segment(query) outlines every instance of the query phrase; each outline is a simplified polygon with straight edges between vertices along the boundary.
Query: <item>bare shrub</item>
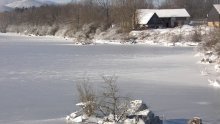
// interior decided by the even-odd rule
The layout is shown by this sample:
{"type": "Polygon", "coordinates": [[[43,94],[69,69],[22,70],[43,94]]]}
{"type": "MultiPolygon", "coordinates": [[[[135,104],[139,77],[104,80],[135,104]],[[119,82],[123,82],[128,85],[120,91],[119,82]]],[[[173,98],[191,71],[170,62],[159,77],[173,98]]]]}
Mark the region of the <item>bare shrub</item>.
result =
{"type": "Polygon", "coordinates": [[[101,95],[95,95],[95,94],[92,87],[88,82],[90,81],[86,80],[85,80],[77,85],[77,89],[79,96],[79,100],[84,104],[86,104],[83,110],[84,113],[89,116],[94,115],[98,117],[105,117],[104,121],[107,122],[120,122],[124,120],[128,114],[127,111],[130,104],[129,105],[129,100],[131,100],[127,97],[124,97],[120,95],[119,90],[116,83],[117,79],[117,77],[116,76],[112,76],[106,77],[108,76],[103,76],[102,78],[104,82],[103,88],[100,94],[101,95]]]}
{"type": "Polygon", "coordinates": [[[216,29],[212,31],[208,34],[210,35],[206,35],[206,37],[204,37],[203,41],[205,41],[201,44],[200,49],[201,50],[206,51],[210,50],[218,52],[220,52],[220,51],[217,50],[220,50],[218,47],[219,45],[217,46],[218,43],[220,43],[220,30],[218,29],[216,29]]]}
{"type": "Polygon", "coordinates": [[[192,35],[191,36],[191,41],[196,42],[201,42],[202,40],[201,28],[199,27],[197,27],[194,31],[192,35]]]}
{"type": "Polygon", "coordinates": [[[183,38],[183,36],[181,26],[177,27],[179,28],[178,34],[174,34],[171,38],[171,42],[172,42],[174,46],[176,44],[174,43],[181,42],[183,38]]]}
{"type": "Polygon", "coordinates": [[[55,25],[53,25],[50,29],[48,33],[50,35],[55,35],[58,30],[59,30],[59,26],[55,25]]]}
{"type": "Polygon", "coordinates": [[[173,35],[171,38],[171,42],[175,44],[175,43],[180,42],[181,42],[181,41],[183,38],[182,34],[177,34],[179,35],[173,35]]]}
{"type": "Polygon", "coordinates": [[[88,79],[84,79],[84,81],[80,83],[77,84],[77,88],[79,101],[85,104],[86,104],[83,109],[83,111],[86,115],[90,116],[94,114],[96,106],[95,102],[96,100],[96,96],[91,85],[89,83],[88,79]]]}
{"type": "Polygon", "coordinates": [[[220,29],[218,29],[215,33],[215,40],[216,44],[214,46],[214,52],[218,55],[220,55],[220,29]]]}

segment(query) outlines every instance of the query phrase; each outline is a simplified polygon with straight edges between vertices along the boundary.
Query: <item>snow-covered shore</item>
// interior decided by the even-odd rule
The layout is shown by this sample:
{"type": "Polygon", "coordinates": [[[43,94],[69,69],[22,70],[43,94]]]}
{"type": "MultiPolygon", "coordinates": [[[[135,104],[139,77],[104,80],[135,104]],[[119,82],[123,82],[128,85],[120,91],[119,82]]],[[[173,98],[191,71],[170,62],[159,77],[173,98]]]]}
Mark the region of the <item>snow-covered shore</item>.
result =
{"type": "MultiPolygon", "coordinates": [[[[181,27],[172,28],[160,29],[152,29],[136,31],[132,31],[129,33],[122,33],[119,28],[113,26],[113,27],[106,30],[105,31],[99,28],[98,27],[95,31],[91,29],[93,26],[91,23],[90,25],[86,25],[79,31],[74,31],[68,26],[60,26],[59,28],[56,26],[35,26],[21,25],[17,26],[13,25],[9,26],[8,25],[7,32],[14,32],[30,36],[45,36],[49,37],[54,36],[60,38],[64,38],[67,40],[71,40],[73,44],[78,44],[76,45],[83,44],[81,45],[92,44],[146,44],[150,45],[169,46],[197,46],[198,44],[197,42],[193,42],[191,38],[191,37],[193,33],[196,29],[198,27],[188,26],[190,25],[185,25],[181,27]],[[180,37],[182,38],[177,41],[173,41],[174,37],[180,37]]],[[[201,29],[201,33],[204,34],[210,30],[207,26],[201,26],[200,29],[201,29]]]]}
{"type": "Polygon", "coordinates": [[[194,42],[192,38],[192,36],[196,30],[200,29],[199,30],[201,34],[202,35],[207,34],[205,33],[209,32],[210,28],[204,25],[203,25],[199,27],[193,26],[185,25],[181,27],[172,28],[160,29],[152,29],[140,31],[131,31],[129,35],[135,37],[138,42],[141,42],[151,44],[160,44],[164,46],[197,46],[198,44],[198,42],[194,42]],[[175,39],[175,37],[179,38],[177,42],[175,39]]]}
{"type": "MultiPolygon", "coordinates": [[[[80,42],[75,42],[73,38],[58,36],[53,36],[49,35],[43,36],[38,36],[33,34],[25,35],[27,34],[18,33],[14,33],[11,32],[7,33],[0,33],[1,36],[7,36],[20,37],[24,37],[28,39],[36,39],[34,38],[41,39],[42,39],[42,42],[65,42],[70,43],[67,45],[96,45],[101,44],[118,45],[131,45],[133,44],[157,46],[162,46],[169,47],[173,46],[186,47],[190,47],[190,46],[194,47],[198,45],[198,43],[192,42],[179,42],[175,43],[165,42],[158,42],[143,40],[135,40],[135,42],[131,41],[128,41],[126,42],[122,40],[107,40],[95,39],[91,40],[89,44],[85,44],[80,42]]],[[[21,41],[20,39],[15,41],[17,41],[17,42],[21,41]]],[[[24,43],[27,40],[23,40],[24,43]]],[[[31,40],[30,41],[27,42],[31,42],[31,40]]],[[[40,42],[39,40],[38,42],[40,42]]]]}
{"type": "MultiPolygon", "coordinates": [[[[54,35],[56,36],[52,35],[40,35],[30,34],[20,33],[12,32],[9,32],[5,33],[0,33],[0,36],[7,37],[19,37],[19,39],[17,39],[17,41],[21,41],[20,39],[24,39],[25,38],[32,39],[30,38],[34,39],[38,39],[40,42],[42,38],[43,40],[44,38],[44,42],[50,42],[52,40],[59,42],[61,42],[58,40],[61,40],[65,42],[72,42],[73,44],[73,38],[66,37],[60,36],[54,35]]],[[[32,41],[24,40],[22,41],[24,42],[30,42],[32,41]]],[[[16,40],[14,41],[16,42],[16,40]]],[[[7,42],[6,40],[5,42],[7,42]]]]}
{"type": "Polygon", "coordinates": [[[203,53],[198,53],[194,56],[199,57],[202,59],[197,63],[201,64],[202,68],[201,73],[202,76],[206,76],[210,86],[212,86],[216,88],[220,88],[220,76],[219,78],[220,70],[220,66],[219,62],[220,60],[219,56],[214,53],[215,52],[209,51],[207,51],[203,53]]]}

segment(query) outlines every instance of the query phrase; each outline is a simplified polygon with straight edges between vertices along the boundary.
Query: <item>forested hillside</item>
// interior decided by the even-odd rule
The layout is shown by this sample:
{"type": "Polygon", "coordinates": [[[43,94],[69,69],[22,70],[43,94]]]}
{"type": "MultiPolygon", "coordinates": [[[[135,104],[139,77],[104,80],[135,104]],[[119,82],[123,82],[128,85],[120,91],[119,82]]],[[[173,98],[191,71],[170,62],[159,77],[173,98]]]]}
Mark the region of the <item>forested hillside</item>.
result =
{"type": "Polygon", "coordinates": [[[88,1],[81,2],[79,3],[75,2],[68,4],[64,5],[60,5],[44,6],[37,8],[34,7],[29,9],[25,8],[15,9],[15,11],[7,13],[3,13],[1,16],[1,21],[3,24],[1,25],[18,25],[22,24],[39,25],[50,25],[48,26],[57,25],[55,26],[64,25],[70,25],[75,28],[77,29],[82,27],[82,25],[86,24],[93,23],[105,26],[105,27],[109,27],[111,24],[115,24],[119,25],[125,29],[130,29],[132,25],[132,23],[131,18],[137,8],[151,8],[153,7],[152,2],[148,2],[144,0],[136,0],[134,4],[134,0],[115,0],[111,2],[107,0],[103,1],[104,0],[90,0],[88,1]]]}

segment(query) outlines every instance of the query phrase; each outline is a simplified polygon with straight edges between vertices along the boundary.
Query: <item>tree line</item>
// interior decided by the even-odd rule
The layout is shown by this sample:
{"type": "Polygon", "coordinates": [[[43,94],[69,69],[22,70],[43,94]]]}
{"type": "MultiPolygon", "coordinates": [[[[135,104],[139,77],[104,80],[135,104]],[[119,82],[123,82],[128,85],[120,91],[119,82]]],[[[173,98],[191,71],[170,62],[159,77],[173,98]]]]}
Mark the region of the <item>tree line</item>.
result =
{"type": "Polygon", "coordinates": [[[94,23],[102,25],[106,28],[110,27],[113,24],[118,25],[126,31],[131,29],[133,24],[132,17],[134,14],[136,9],[153,8],[153,4],[152,0],[82,0],[79,2],[72,2],[68,4],[62,5],[51,5],[43,6],[36,8],[37,7],[27,8],[18,8],[11,12],[6,12],[1,14],[0,17],[1,28],[5,27],[12,24],[17,25],[21,24],[40,25],[62,25],[69,24],[76,28],[81,28],[85,24],[94,23]]]}

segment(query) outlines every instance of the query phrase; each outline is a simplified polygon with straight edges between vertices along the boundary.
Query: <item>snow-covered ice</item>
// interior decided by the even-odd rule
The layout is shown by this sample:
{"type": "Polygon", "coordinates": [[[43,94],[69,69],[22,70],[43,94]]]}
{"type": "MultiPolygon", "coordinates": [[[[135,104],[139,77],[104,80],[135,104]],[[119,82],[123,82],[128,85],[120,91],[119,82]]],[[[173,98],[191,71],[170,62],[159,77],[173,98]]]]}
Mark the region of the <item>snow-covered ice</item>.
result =
{"type": "Polygon", "coordinates": [[[118,84],[122,94],[126,94],[136,99],[142,99],[156,115],[163,115],[168,120],[176,121],[188,119],[197,116],[201,117],[206,123],[216,124],[220,123],[219,118],[220,110],[216,108],[220,108],[220,90],[210,87],[206,77],[200,75],[201,65],[196,64],[199,58],[194,57],[195,52],[193,47],[173,47],[151,46],[145,44],[133,45],[90,45],[86,46],[72,45],[63,45],[66,44],[71,44],[71,42],[62,38],[23,36],[12,34],[0,34],[0,111],[0,123],[9,124],[62,124],[66,123],[64,117],[68,114],[76,110],[75,105],[78,102],[75,88],[75,84],[82,80],[85,75],[88,75],[95,88],[100,85],[102,80],[100,76],[101,74],[111,75],[115,74],[119,77],[118,84]],[[202,101],[210,104],[197,104],[202,101]]]}
{"type": "Polygon", "coordinates": [[[207,76],[209,74],[207,70],[207,68],[203,69],[205,70],[201,70],[201,75],[203,76],[207,76]]]}

